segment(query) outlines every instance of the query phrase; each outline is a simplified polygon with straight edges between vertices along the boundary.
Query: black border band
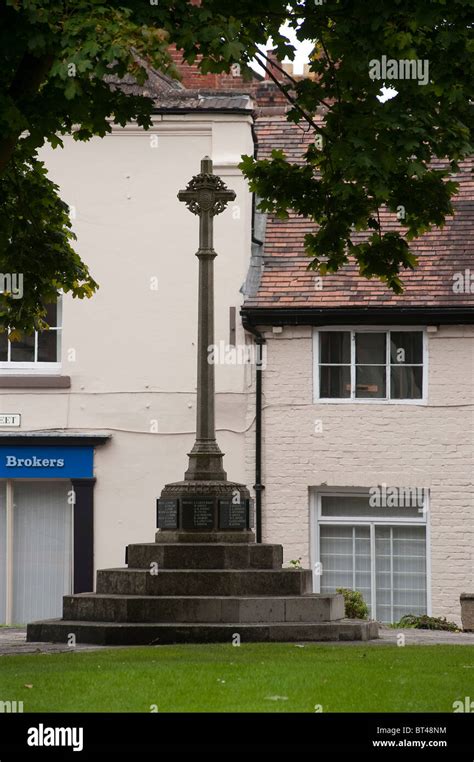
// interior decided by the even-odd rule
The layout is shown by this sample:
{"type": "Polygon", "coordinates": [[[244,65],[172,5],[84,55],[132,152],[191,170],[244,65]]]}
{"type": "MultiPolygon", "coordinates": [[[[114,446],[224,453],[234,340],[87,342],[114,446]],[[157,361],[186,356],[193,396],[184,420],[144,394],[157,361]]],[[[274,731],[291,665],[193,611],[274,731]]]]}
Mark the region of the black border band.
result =
{"type": "Polygon", "coordinates": [[[242,307],[240,314],[248,320],[253,326],[276,325],[314,325],[337,324],[402,324],[406,325],[417,324],[474,324],[474,299],[473,308],[465,306],[459,307],[382,307],[372,306],[360,308],[273,307],[242,307]]]}

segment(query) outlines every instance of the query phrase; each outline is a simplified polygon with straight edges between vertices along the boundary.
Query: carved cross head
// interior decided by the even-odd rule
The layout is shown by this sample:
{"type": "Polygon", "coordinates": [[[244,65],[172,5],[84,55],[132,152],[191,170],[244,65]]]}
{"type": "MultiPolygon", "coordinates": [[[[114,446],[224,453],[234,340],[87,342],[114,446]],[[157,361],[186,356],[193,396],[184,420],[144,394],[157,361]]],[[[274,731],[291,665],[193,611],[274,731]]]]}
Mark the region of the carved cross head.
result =
{"type": "Polygon", "coordinates": [[[213,174],[212,165],[212,160],[206,156],[201,160],[201,172],[193,177],[188,184],[185,190],[179,191],[178,196],[179,200],[185,203],[190,211],[194,214],[201,215],[208,213],[212,216],[217,215],[224,211],[229,201],[233,201],[236,196],[235,192],[227,188],[225,184],[219,176],[213,174]]]}

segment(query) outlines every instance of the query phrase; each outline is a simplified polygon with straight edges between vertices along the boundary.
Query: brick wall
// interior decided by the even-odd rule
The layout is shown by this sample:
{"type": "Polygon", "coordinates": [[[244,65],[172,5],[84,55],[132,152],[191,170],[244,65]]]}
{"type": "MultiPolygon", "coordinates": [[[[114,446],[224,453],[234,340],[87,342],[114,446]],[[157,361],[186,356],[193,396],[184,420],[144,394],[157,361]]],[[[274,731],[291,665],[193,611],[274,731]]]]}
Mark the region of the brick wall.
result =
{"type": "MultiPolygon", "coordinates": [[[[169,50],[175,64],[181,74],[181,83],[186,89],[195,90],[244,93],[252,96],[257,116],[263,115],[268,116],[284,115],[289,108],[289,102],[273,81],[267,78],[261,79],[257,74],[251,81],[246,81],[235,68],[230,72],[202,74],[198,66],[198,60],[192,64],[182,62],[182,53],[174,46],[170,46],[169,50]]],[[[277,71],[279,80],[283,78],[277,71]]]]}
{"type": "MultiPolygon", "coordinates": [[[[263,499],[263,541],[283,543],[286,561],[301,556],[306,565],[310,562],[309,487],[368,487],[381,484],[430,488],[432,614],[460,621],[459,593],[473,591],[474,464],[473,459],[474,327],[440,327],[437,333],[429,334],[429,396],[427,405],[339,404],[313,404],[313,362],[312,329],[308,327],[286,327],[281,335],[267,331],[267,367],[263,376],[264,400],[263,482],[266,486],[263,499]],[[315,420],[321,420],[322,433],[315,433],[315,420]]],[[[249,429],[247,451],[253,453],[254,429],[249,429]]],[[[253,462],[249,454],[248,482],[254,484],[253,462]]]]}

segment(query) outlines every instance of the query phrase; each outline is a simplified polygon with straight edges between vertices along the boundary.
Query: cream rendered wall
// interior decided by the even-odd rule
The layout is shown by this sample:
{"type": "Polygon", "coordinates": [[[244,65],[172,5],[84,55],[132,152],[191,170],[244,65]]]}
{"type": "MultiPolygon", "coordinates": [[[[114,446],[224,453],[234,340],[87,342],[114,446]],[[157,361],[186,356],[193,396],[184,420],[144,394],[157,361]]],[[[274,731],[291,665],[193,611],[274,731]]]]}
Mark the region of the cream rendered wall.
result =
{"type": "MultiPolygon", "coordinates": [[[[384,483],[394,486],[428,487],[430,491],[430,506],[432,614],[460,621],[459,593],[474,590],[473,554],[474,514],[474,326],[441,326],[437,333],[428,333],[429,376],[428,404],[313,404],[313,354],[312,331],[311,327],[285,327],[281,335],[263,329],[267,340],[267,367],[263,374],[264,405],[263,478],[263,540],[284,544],[286,561],[301,556],[305,565],[310,562],[310,517],[309,488],[323,485],[331,487],[368,487],[384,483]],[[315,420],[322,421],[322,433],[315,433],[315,420]]],[[[247,483],[253,480],[252,433],[248,438],[247,483]]]]}
{"type": "MultiPolygon", "coordinates": [[[[71,390],[26,390],[3,395],[4,407],[22,412],[22,431],[47,430],[112,433],[112,442],[95,450],[95,568],[124,565],[124,548],[127,543],[153,540],[155,528],[155,500],[166,482],[182,479],[195,433],[196,342],[197,336],[198,221],[177,198],[177,194],[200,169],[200,159],[207,154],[213,158],[216,170],[238,197],[215,221],[216,340],[229,340],[229,305],[239,308],[242,298],[239,289],[247,274],[251,240],[251,196],[237,167],[241,154],[253,152],[250,115],[201,114],[156,116],[152,130],[147,133],[131,125],[104,138],[80,144],[66,137],[64,150],[43,149],[42,156],[54,181],[60,186],[62,198],[75,209],[74,229],[78,237],[77,249],[101,287],[95,298],[82,301],[64,297],[63,320],[62,373],[71,376],[71,390]],[[158,278],[158,291],[149,288],[153,277],[158,278]],[[70,350],[75,350],[75,361],[69,361],[70,350]],[[151,432],[157,421],[158,433],[151,432]]],[[[225,463],[229,477],[241,481],[245,478],[244,456],[247,374],[242,366],[216,367],[218,443],[226,454],[225,463]]],[[[243,341],[243,329],[238,327],[237,341],[243,341]]]]}

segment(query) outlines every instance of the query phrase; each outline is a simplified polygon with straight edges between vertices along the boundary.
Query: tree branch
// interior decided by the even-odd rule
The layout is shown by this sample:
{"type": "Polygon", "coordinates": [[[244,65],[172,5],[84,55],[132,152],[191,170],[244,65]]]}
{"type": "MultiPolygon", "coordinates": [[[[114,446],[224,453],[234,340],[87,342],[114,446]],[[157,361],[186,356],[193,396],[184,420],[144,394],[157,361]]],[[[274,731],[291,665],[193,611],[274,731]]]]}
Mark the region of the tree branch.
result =
{"type": "MultiPolygon", "coordinates": [[[[320,34],[320,42],[327,60],[332,70],[334,78],[335,85],[337,93],[337,99],[340,107],[341,103],[341,95],[339,87],[339,83],[337,77],[337,69],[334,63],[329,55],[329,53],[325,44],[321,32],[320,34]]],[[[339,119],[339,125],[340,123],[340,113],[338,113],[339,119]]]]}
{"type": "Polygon", "coordinates": [[[295,98],[282,86],[269,67],[267,67],[265,63],[258,59],[260,54],[256,53],[255,56],[264,70],[265,70],[270,78],[287,99],[296,109],[308,123],[317,133],[326,138],[327,137],[325,132],[310,116],[299,104],[295,98]]]}
{"type": "MultiPolygon", "coordinates": [[[[263,51],[259,51],[265,58],[270,64],[276,68],[289,79],[294,86],[297,86],[298,83],[297,80],[293,77],[282,67],[275,61],[265,54],[263,51]]],[[[324,105],[326,108],[331,109],[332,107],[329,103],[319,98],[318,102],[324,105]]]]}

